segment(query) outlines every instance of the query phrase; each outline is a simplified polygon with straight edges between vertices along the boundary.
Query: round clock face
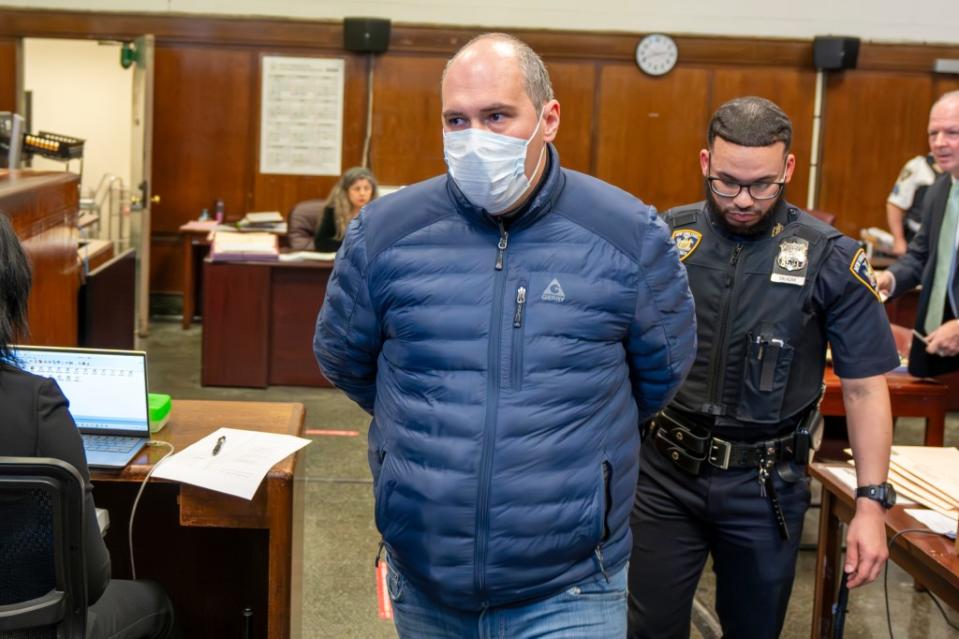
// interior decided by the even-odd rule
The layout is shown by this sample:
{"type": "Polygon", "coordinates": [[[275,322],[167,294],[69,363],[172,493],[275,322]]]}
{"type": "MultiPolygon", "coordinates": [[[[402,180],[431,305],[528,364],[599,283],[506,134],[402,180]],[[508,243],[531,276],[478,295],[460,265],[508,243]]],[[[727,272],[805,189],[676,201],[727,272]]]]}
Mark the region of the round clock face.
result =
{"type": "Polygon", "coordinates": [[[675,41],[671,37],[661,34],[652,34],[644,37],[636,47],[636,61],[640,69],[649,75],[660,76],[669,72],[675,65],[678,59],[678,48],[675,41]]]}

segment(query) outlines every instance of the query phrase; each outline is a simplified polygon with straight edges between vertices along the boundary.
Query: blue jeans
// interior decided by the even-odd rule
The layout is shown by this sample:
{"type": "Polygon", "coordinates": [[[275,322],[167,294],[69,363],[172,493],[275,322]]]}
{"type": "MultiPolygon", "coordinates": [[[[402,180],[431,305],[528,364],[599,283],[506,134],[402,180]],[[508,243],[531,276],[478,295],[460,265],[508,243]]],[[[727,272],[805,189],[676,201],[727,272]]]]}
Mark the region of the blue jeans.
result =
{"type": "Polygon", "coordinates": [[[505,606],[479,611],[464,611],[445,607],[414,586],[390,566],[387,580],[394,613],[394,620],[400,639],[620,639],[626,636],[627,586],[627,566],[610,575],[608,583],[602,575],[577,584],[551,597],[513,606],[505,606]]]}

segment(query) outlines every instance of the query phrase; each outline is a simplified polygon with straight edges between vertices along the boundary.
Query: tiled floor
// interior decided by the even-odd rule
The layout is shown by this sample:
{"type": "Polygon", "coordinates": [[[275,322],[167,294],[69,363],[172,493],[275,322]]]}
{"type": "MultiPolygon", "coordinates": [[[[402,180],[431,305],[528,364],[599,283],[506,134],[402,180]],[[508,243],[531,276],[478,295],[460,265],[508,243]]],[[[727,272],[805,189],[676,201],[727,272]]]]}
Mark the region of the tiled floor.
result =
{"type": "MultiPolygon", "coordinates": [[[[303,566],[302,619],[292,621],[304,638],[373,639],[397,636],[390,622],[378,618],[373,562],[379,538],[374,526],[370,477],[366,457],[366,434],[369,417],[336,390],[276,387],[267,390],[204,388],[199,385],[201,324],[183,332],[177,322],[153,321],[150,337],[141,344],[149,352],[150,390],[169,393],[176,399],[222,399],[264,401],[297,401],[305,403],[307,429],[356,430],[357,437],[318,435],[307,449],[305,481],[306,507],[303,566]]],[[[889,569],[889,589],[895,638],[959,639],[959,631],[949,629],[927,595],[914,592],[911,578],[894,565],[889,569]]],[[[850,639],[887,636],[881,580],[852,594],[845,636],[850,639]]],[[[807,549],[800,554],[797,579],[783,634],[783,638],[808,638],[815,552],[807,549]]],[[[900,420],[896,433],[896,443],[921,443],[921,427],[915,420],[900,420]]],[[[708,616],[712,608],[713,578],[707,568],[697,596],[708,616]]],[[[694,639],[714,637],[709,619],[699,615],[691,634],[694,639]]],[[[947,424],[946,445],[959,445],[959,416],[951,415],[947,424]]],[[[818,512],[810,510],[803,542],[815,545],[818,512]]],[[[958,612],[949,611],[953,619],[959,619],[958,612]]]]}

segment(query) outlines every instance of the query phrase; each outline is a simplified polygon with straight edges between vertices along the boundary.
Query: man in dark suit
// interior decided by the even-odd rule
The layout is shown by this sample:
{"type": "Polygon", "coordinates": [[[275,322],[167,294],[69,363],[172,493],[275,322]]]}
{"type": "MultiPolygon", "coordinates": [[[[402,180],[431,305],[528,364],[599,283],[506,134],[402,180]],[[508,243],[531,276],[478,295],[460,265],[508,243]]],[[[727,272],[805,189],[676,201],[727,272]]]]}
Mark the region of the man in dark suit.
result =
{"type": "Polygon", "coordinates": [[[931,109],[928,130],[930,149],[943,174],[929,188],[925,198],[921,229],[910,244],[907,253],[877,278],[879,291],[890,296],[902,294],[921,283],[922,287],[917,314],[916,331],[909,356],[909,372],[916,376],[936,376],[959,369],[959,279],[956,275],[956,249],[959,238],[959,91],[952,91],[941,96],[931,109]]]}

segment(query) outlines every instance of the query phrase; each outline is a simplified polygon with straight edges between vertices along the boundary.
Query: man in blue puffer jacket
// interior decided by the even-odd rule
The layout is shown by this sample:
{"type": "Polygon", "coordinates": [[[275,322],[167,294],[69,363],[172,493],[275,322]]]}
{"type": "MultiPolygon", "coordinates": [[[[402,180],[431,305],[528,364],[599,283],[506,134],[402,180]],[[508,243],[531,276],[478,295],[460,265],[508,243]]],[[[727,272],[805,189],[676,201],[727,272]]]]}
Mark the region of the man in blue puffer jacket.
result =
{"type": "Polygon", "coordinates": [[[649,207],[627,193],[585,175],[562,169],[553,145],[561,114],[542,61],[527,45],[505,34],[487,34],[468,43],[448,63],[442,83],[444,149],[449,172],[372,202],[351,225],[339,254],[317,325],[313,350],[325,375],[373,416],[369,440],[377,525],[386,546],[395,622],[401,637],[507,636],[602,638],[626,635],[626,567],[631,541],[628,520],[638,471],[639,425],[667,403],[683,380],[695,352],[695,318],[686,277],[666,228],[649,207]]]}

